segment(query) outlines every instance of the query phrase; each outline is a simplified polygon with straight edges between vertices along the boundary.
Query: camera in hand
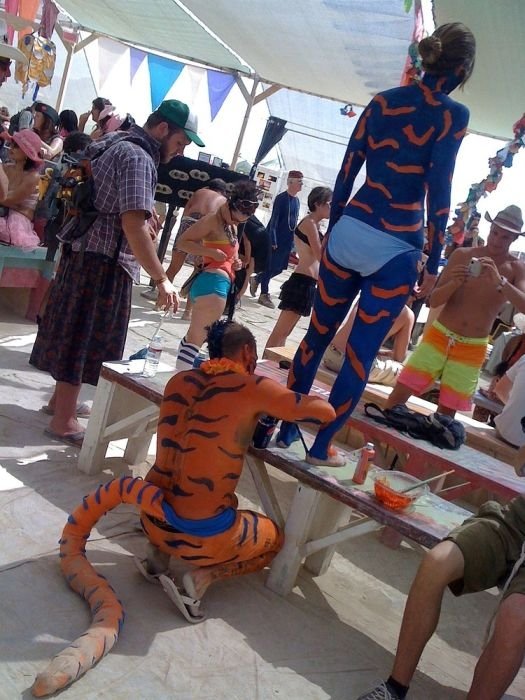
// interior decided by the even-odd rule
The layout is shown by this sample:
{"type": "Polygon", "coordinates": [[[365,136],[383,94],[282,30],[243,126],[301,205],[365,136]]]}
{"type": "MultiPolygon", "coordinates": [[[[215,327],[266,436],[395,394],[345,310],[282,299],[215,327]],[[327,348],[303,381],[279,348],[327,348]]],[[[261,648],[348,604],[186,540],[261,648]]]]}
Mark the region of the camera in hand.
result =
{"type": "Polygon", "coordinates": [[[481,261],[477,258],[473,257],[470,261],[468,266],[469,270],[469,275],[473,277],[479,277],[481,273],[482,269],[482,265],[481,261]]]}

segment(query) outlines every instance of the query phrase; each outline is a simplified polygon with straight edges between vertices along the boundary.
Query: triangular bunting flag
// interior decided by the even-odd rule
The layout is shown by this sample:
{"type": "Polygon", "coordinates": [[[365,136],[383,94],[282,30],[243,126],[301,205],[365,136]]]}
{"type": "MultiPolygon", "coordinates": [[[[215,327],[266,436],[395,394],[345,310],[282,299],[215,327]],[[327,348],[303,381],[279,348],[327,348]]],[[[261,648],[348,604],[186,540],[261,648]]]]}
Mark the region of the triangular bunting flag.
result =
{"type": "Polygon", "coordinates": [[[184,64],[162,57],[148,53],[148,63],[150,78],[151,101],[153,110],[157,109],[173,85],[177,80],[184,67],[184,64]]]}
{"type": "Polygon", "coordinates": [[[118,42],[112,40],[106,37],[100,37],[98,40],[99,62],[99,93],[103,92],[105,84],[109,80],[112,73],[115,69],[119,61],[125,57],[128,51],[128,47],[118,42]]]}
{"type": "Polygon", "coordinates": [[[231,74],[210,70],[207,71],[208,91],[211,116],[211,120],[213,120],[219,111],[235,83],[235,79],[231,74]]]}
{"type": "Polygon", "coordinates": [[[146,56],[146,53],[131,46],[130,51],[130,83],[132,83],[135,76],[142,63],[146,56]]]}

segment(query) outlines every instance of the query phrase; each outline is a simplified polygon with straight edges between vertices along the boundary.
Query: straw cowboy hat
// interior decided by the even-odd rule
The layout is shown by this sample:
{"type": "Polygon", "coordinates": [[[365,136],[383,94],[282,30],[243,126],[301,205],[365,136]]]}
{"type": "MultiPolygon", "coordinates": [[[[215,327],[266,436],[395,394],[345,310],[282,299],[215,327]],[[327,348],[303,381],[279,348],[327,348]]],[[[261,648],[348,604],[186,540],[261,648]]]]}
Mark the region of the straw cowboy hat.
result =
{"type": "Polygon", "coordinates": [[[8,44],[7,27],[6,22],[0,19],[0,59],[5,58],[27,64],[29,59],[17,48],[8,44]]]}
{"type": "Polygon", "coordinates": [[[485,213],[485,217],[489,222],[493,223],[499,227],[516,234],[522,235],[523,223],[523,219],[521,209],[515,205],[509,205],[498,213],[493,220],[488,212],[485,213]]]}

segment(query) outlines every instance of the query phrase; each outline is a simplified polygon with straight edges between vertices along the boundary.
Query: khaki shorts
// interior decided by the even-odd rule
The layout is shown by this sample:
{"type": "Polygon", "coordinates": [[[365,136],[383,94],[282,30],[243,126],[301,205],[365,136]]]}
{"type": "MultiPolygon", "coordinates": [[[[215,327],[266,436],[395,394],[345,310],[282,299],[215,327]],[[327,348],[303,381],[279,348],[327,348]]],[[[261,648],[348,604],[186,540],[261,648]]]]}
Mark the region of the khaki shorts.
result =
{"type": "MultiPolygon", "coordinates": [[[[485,590],[495,586],[503,587],[515,563],[519,559],[525,538],[525,498],[521,495],[504,506],[492,501],[487,502],[481,506],[477,515],[470,518],[450,533],[445,539],[453,541],[461,550],[465,561],[464,577],[451,583],[449,587],[453,594],[457,596],[485,590]]],[[[505,597],[513,593],[525,594],[525,562],[513,578],[506,592],[505,597]]]]}

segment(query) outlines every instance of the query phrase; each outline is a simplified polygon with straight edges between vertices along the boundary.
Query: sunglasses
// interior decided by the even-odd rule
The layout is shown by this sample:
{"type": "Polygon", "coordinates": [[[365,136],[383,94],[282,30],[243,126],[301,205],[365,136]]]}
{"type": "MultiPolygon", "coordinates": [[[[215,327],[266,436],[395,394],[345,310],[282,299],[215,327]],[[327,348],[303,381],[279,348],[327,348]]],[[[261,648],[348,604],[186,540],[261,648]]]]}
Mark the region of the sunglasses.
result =
{"type": "Polygon", "coordinates": [[[9,68],[11,64],[11,60],[9,59],[1,59],[0,57],[0,66],[4,68],[9,68]]]}
{"type": "Polygon", "coordinates": [[[242,214],[249,215],[255,212],[259,204],[259,201],[247,200],[246,198],[241,200],[237,200],[232,203],[232,207],[236,210],[242,214]]]}

